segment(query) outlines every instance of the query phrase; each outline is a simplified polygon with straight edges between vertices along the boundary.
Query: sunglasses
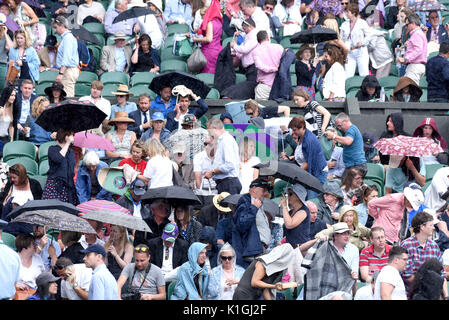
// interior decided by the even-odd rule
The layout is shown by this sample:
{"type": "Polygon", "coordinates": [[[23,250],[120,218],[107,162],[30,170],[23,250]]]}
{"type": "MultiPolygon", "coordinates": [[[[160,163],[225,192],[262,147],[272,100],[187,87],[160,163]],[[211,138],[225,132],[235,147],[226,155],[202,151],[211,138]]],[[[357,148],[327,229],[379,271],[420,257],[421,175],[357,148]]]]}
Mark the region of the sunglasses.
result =
{"type": "Polygon", "coordinates": [[[246,115],[251,116],[255,114],[252,112],[250,113],[246,113],[246,115]]]}
{"type": "Polygon", "coordinates": [[[220,258],[225,261],[227,260],[230,261],[235,257],[232,256],[221,256],[220,258]]]}
{"type": "Polygon", "coordinates": [[[135,248],[134,251],[137,252],[144,252],[149,251],[149,249],[144,247],[137,247],[139,248],[135,248]]]}
{"type": "Polygon", "coordinates": [[[341,2],[341,5],[348,5],[348,2],[341,2]]]}

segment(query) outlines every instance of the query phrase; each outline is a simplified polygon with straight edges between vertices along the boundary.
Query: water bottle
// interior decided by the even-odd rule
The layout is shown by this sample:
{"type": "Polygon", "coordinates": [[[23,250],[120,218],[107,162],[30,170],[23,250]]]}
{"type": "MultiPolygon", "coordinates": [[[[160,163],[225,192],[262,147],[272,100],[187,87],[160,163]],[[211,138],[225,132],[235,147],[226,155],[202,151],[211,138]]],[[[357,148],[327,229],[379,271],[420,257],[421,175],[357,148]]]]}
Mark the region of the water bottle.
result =
{"type": "Polygon", "coordinates": [[[381,87],[380,96],[380,102],[385,102],[385,92],[384,87],[381,87]]]}

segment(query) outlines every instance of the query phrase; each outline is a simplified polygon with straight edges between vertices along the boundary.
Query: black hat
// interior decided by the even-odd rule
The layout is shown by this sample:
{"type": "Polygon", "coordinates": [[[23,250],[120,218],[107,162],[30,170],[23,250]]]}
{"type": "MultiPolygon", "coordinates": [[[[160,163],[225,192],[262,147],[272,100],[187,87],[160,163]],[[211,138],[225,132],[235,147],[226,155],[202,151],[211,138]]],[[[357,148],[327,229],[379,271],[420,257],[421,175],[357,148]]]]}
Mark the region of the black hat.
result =
{"type": "Polygon", "coordinates": [[[52,90],[55,89],[61,90],[61,95],[64,99],[65,98],[67,94],[66,93],[64,90],[64,86],[60,83],[56,82],[51,85],[53,86],[48,87],[44,90],[45,94],[49,97],[52,97],[53,95],[52,90]]]}
{"type": "Polygon", "coordinates": [[[51,47],[55,47],[55,46],[57,42],[57,40],[55,36],[53,35],[48,35],[46,38],[44,45],[45,46],[51,47]]]}
{"type": "Polygon", "coordinates": [[[271,184],[270,186],[269,181],[267,178],[263,178],[259,177],[252,181],[249,187],[250,188],[255,187],[259,187],[264,188],[268,190],[272,189],[271,188],[271,184]]]}

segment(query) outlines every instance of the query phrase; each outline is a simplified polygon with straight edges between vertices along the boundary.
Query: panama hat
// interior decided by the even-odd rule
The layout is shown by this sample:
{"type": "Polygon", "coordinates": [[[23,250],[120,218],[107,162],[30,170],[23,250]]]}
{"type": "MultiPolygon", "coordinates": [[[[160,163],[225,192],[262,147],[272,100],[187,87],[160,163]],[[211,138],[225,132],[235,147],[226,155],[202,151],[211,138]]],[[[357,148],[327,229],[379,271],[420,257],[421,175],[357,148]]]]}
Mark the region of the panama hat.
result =
{"type": "Polygon", "coordinates": [[[225,212],[231,212],[232,210],[231,208],[222,206],[219,203],[231,194],[227,192],[223,192],[219,194],[218,194],[213,197],[213,203],[216,208],[220,211],[225,212]]]}
{"type": "Polygon", "coordinates": [[[115,113],[114,118],[110,119],[109,122],[110,123],[123,122],[132,123],[136,122],[133,119],[129,118],[127,112],[125,111],[119,111],[115,113]]]}
{"type": "Polygon", "coordinates": [[[124,84],[120,84],[115,92],[111,92],[112,94],[117,95],[126,95],[133,96],[134,94],[130,92],[128,86],[124,84]]]}

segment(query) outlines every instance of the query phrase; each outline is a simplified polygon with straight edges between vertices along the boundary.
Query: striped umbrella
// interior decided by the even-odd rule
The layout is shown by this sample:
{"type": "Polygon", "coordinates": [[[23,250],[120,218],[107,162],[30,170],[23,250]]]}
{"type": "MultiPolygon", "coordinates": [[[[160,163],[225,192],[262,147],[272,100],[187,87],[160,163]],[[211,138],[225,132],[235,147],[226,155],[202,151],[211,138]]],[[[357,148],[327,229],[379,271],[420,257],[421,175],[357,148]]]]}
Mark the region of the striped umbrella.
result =
{"type": "Polygon", "coordinates": [[[132,215],[130,211],[127,209],[114,202],[105,200],[89,200],[91,201],[84,202],[78,205],[77,207],[82,213],[78,214],[81,216],[85,213],[88,212],[96,211],[113,212],[117,212],[124,213],[130,215],[132,215]]]}

